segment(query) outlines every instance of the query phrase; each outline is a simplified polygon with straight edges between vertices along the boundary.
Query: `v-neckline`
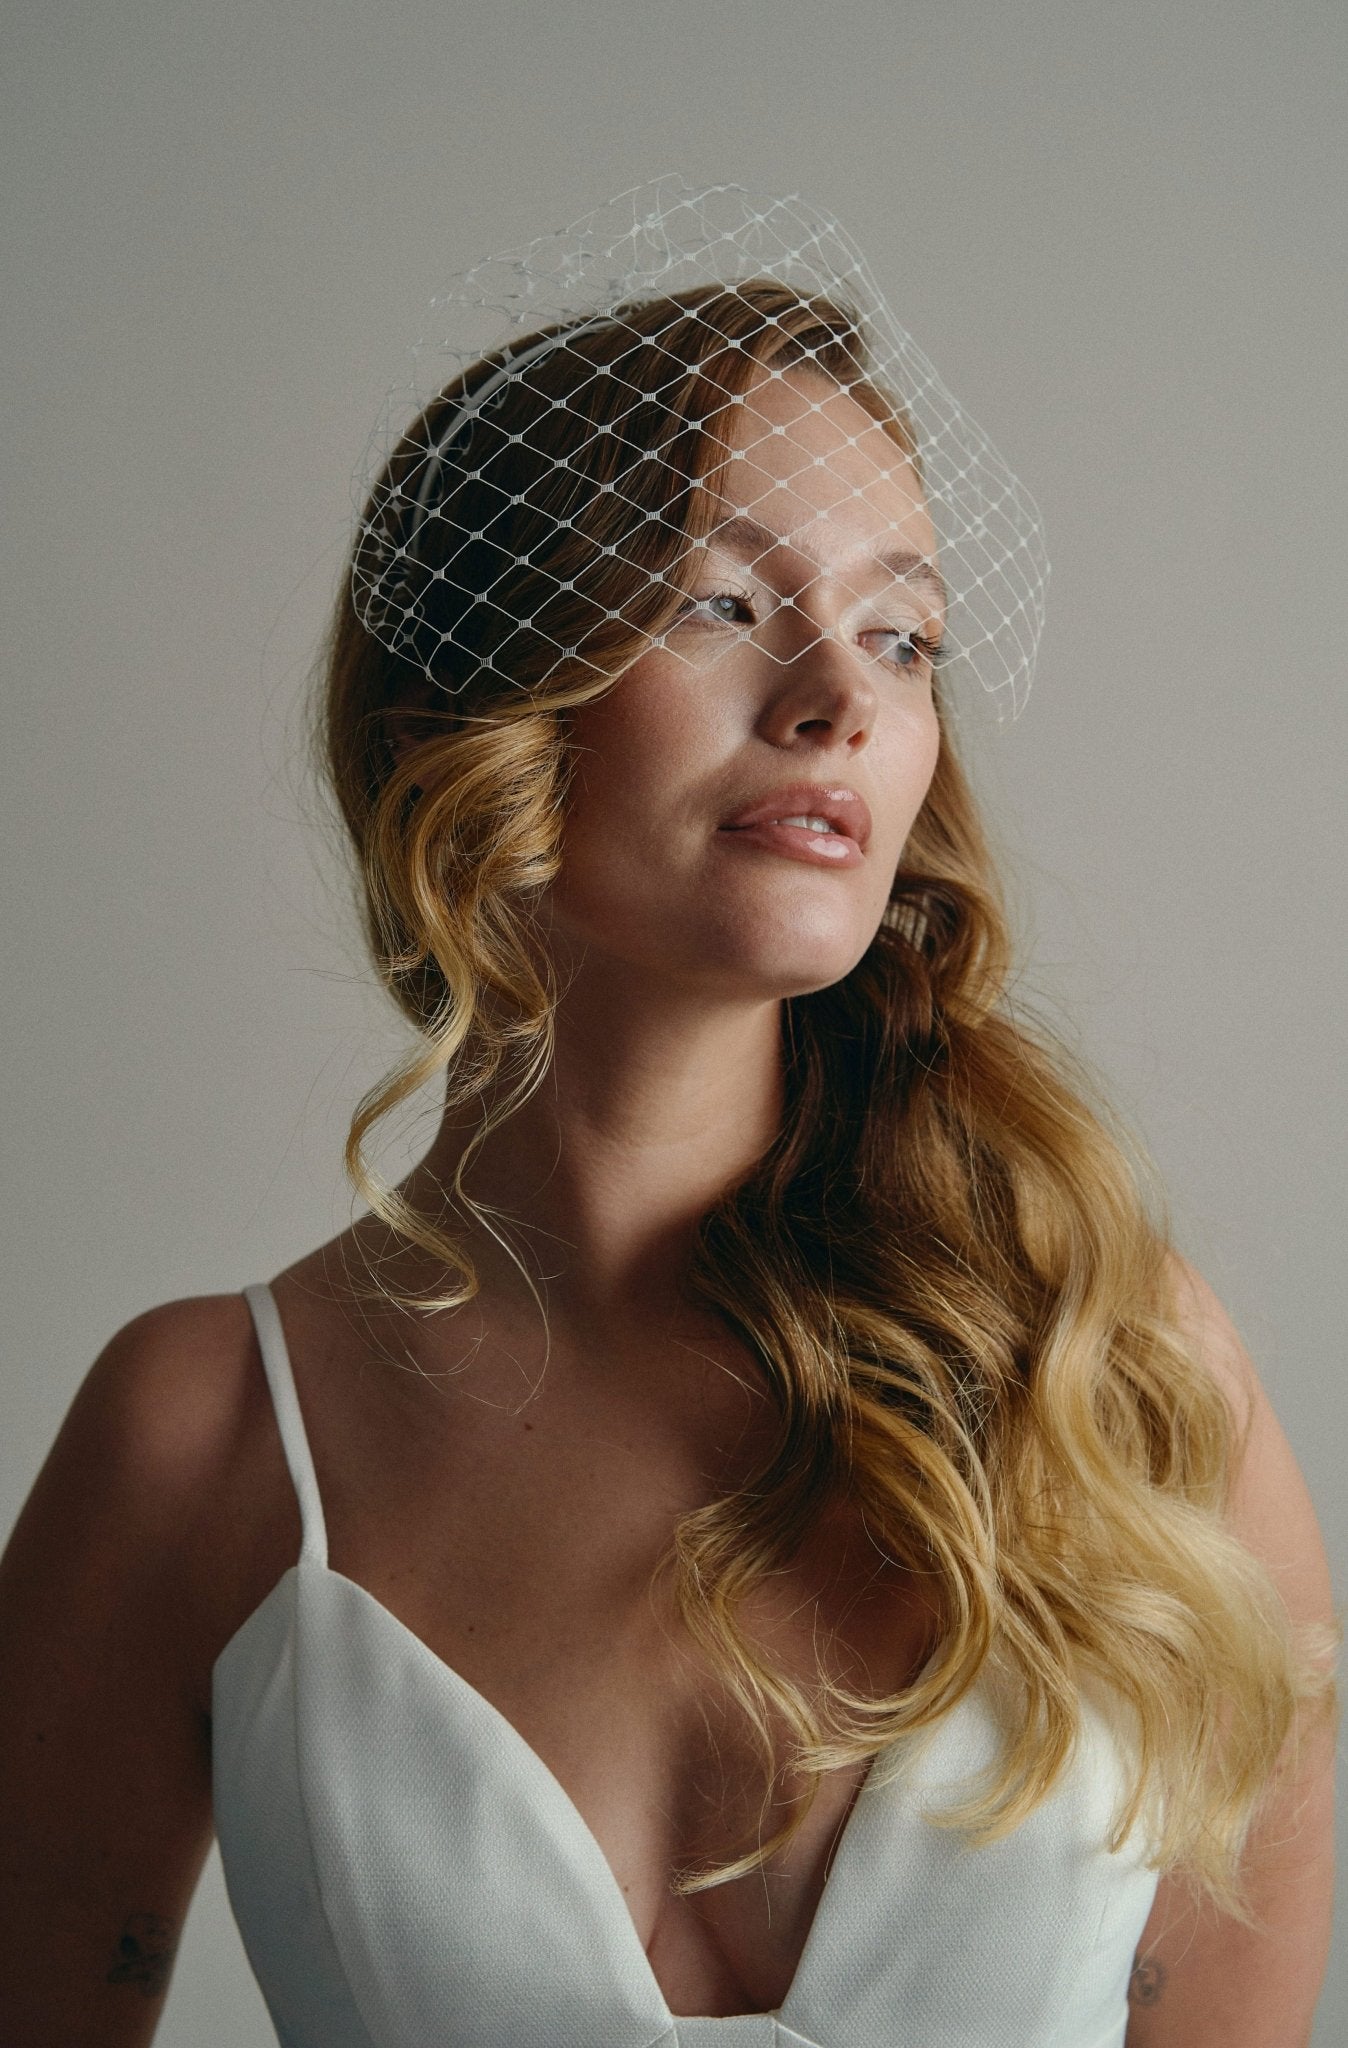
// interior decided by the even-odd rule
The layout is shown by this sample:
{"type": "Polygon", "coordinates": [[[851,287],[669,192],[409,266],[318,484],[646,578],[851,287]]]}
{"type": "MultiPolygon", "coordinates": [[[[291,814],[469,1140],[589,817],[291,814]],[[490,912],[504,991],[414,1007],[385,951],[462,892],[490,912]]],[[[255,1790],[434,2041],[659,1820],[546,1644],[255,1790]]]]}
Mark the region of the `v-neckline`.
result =
{"type": "MultiPolygon", "coordinates": [[[[676,2014],[671,2010],[651,1964],[622,1887],[597,1837],[554,1771],[502,1711],[367,1588],[317,1557],[302,1557],[287,1570],[220,1651],[213,1667],[213,1679],[253,1620],[290,1580],[312,1572],[347,1589],[415,1656],[425,1660],[444,1682],[474,1703],[475,1710],[484,1714],[522,1765],[545,1786],[587,1848],[634,1962],[672,2027],[681,2021],[723,2019],[729,2024],[748,2019],[772,2018],[789,2024],[788,2009],[802,1988],[815,1951],[822,1947],[836,1903],[839,1876],[851,1858],[860,1810],[874,1772],[874,1758],[856,1789],[834,1846],[827,1876],[789,1984],[779,2005],[765,2011],[728,2015],[676,2014]]],[[[917,1674],[914,1685],[925,1677],[939,1654],[939,1645],[917,1674]]],[[[971,1696],[967,1693],[949,1712],[957,1714],[971,1696]]]]}
{"type": "MultiPolygon", "coordinates": [[[[283,1449],[300,1508],[303,1541],[299,1558],[283,1574],[255,1612],[260,1612],[289,1580],[308,1570],[355,1593],[364,1608],[382,1618],[412,1655],[425,1659],[444,1682],[470,1700],[566,1817],[589,1856],[637,1970],[671,2028],[683,2021],[774,2019],[790,2024],[786,2017],[836,1916],[839,1879],[856,1853],[864,1800],[873,1776],[874,1759],[859,1784],[834,1845],[828,1874],[781,2004],[764,2012],[729,2015],[675,2015],[669,2008],[616,1875],[596,1836],[556,1774],[502,1711],[369,1590],[329,1564],[326,1523],[293,1370],[288,1339],[271,1284],[259,1283],[243,1290],[253,1318],[283,1449]]],[[[977,1679],[943,1717],[947,1723],[966,1708],[980,1684],[977,1679]]],[[[211,1678],[249,1624],[248,1616],[217,1656],[211,1678]]],[[[914,1685],[925,1678],[941,1653],[939,1644],[915,1676],[914,1685]]]]}

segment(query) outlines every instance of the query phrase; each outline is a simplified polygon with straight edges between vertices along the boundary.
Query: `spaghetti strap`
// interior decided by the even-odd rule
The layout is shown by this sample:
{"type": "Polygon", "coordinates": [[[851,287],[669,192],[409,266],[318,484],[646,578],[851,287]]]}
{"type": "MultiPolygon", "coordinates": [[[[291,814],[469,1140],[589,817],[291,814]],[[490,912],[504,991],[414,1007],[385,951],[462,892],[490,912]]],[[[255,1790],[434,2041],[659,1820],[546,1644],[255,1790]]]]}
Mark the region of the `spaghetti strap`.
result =
{"type": "Polygon", "coordinates": [[[274,1295],[266,1282],[244,1287],[243,1292],[253,1318],[285,1456],[300,1508],[302,1528],[301,1560],[327,1565],[327,1542],[325,1521],[310,1449],[306,1436],[284,1332],[274,1295]]]}

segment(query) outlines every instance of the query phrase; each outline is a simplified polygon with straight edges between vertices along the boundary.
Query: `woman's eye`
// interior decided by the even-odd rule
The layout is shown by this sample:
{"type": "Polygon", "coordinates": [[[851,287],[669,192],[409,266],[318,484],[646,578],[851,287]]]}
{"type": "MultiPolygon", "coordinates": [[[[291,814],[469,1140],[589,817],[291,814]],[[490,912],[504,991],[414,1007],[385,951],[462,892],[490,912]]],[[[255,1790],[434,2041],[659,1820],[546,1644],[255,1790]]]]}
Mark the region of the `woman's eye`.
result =
{"type": "Polygon", "coordinates": [[[934,663],[939,650],[932,642],[915,628],[903,629],[883,629],[865,637],[878,643],[880,656],[897,667],[906,669],[918,667],[924,662],[934,663]]]}
{"type": "Polygon", "coordinates": [[[704,618],[715,622],[736,625],[753,623],[753,613],[750,601],[739,593],[719,592],[703,597],[689,599],[684,605],[681,616],[687,618],[704,618]]]}

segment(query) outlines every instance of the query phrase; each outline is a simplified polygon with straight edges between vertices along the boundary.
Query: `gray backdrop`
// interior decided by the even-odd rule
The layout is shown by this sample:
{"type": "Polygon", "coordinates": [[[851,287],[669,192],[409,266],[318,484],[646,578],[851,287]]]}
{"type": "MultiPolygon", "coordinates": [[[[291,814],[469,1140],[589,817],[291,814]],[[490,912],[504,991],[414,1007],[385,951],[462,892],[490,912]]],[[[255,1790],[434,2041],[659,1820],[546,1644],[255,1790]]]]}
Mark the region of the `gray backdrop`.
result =
{"type": "MultiPolygon", "coordinates": [[[[351,1105],[402,1042],[373,995],[295,775],[300,696],[349,536],[351,474],[431,294],[451,271],[666,170],[802,193],[838,214],[867,252],[898,314],[1042,502],[1054,565],[1047,639],[1028,713],[978,755],[1032,955],[1026,977],[1105,1073],[1166,1171],[1182,1241],[1240,1324],[1315,1493],[1342,1591],[1345,1278],[1343,828],[1345,10],[1334,0],[1003,1],[785,0],[573,0],[485,6],[280,0],[11,0],[5,43],[0,189],[5,195],[5,730],[6,1324],[0,1535],[7,1529],[83,1372],[113,1329],[151,1303],[265,1277],[348,1219],[338,1151],[351,1105]]],[[[271,2039],[211,1858],[159,2035],[168,2048],[242,2048],[271,2039]]],[[[1316,2044],[1348,2038],[1348,1970],[1332,1962],[1316,2044]]]]}

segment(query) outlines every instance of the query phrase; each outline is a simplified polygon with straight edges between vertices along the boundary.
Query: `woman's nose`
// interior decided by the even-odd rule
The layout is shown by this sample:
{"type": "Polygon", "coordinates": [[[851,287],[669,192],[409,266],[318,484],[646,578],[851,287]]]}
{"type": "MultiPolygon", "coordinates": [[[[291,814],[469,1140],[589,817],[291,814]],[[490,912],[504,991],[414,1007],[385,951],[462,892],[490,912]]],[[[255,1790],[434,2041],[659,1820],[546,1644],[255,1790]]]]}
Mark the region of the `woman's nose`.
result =
{"type": "Polygon", "coordinates": [[[763,649],[778,672],[773,693],[777,713],[794,724],[823,722],[846,741],[870,735],[879,697],[867,661],[845,640],[835,621],[827,620],[797,604],[783,607],[773,624],[778,628],[771,645],[763,649]]]}

